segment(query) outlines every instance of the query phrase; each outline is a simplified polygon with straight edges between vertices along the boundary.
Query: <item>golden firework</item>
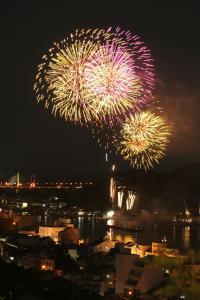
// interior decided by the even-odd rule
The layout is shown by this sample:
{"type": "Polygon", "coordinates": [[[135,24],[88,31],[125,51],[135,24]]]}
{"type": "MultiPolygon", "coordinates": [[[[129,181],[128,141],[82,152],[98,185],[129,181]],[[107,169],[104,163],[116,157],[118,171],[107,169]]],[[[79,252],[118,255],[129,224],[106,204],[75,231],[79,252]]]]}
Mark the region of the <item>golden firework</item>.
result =
{"type": "Polygon", "coordinates": [[[154,164],[158,163],[160,159],[164,156],[167,144],[169,143],[170,129],[168,125],[165,120],[151,112],[146,111],[144,112],[137,113],[129,118],[124,124],[121,129],[119,137],[115,138],[116,142],[117,152],[120,152],[123,157],[130,162],[131,165],[135,166],[139,169],[143,168],[147,170],[147,169],[152,168],[154,164]]]}
{"type": "Polygon", "coordinates": [[[54,43],[54,47],[50,48],[47,54],[43,56],[43,61],[38,67],[38,72],[36,78],[36,82],[34,86],[37,96],[37,102],[41,101],[45,103],[45,107],[51,106],[53,114],[58,114],[67,120],[75,122],[84,123],[95,121],[97,114],[96,110],[91,100],[85,97],[87,91],[86,90],[84,84],[84,76],[83,72],[85,64],[92,55],[98,50],[100,38],[104,31],[100,30],[92,30],[90,29],[86,31],[82,30],[70,35],[70,37],[65,39],[59,43],[54,43]]]}
{"type": "Polygon", "coordinates": [[[138,111],[140,103],[140,98],[143,92],[143,88],[140,82],[140,80],[135,71],[135,62],[131,54],[125,51],[124,47],[117,45],[108,43],[107,45],[98,49],[98,50],[86,64],[85,71],[85,84],[88,94],[88,99],[92,98],[94,106],[96,107],[97,112],[101,112],[101,115],[108,119],[108,123],[112,123],[112,118],[116,123],[117,115],[120,122],[120,116],[128,114],[130,110],[138,111]]]}
{"type": "Polygon", "coordinates": [[[38,71],[34,88],[38,102],[43,102],[46,108],[50,107],[55,115],[59,115],[69,121],[83,125],[105,124],[111,126],[116,123],[120,123],[132,112],[136,112],[151,102],[152,89],[154,84],[153,65],[150,53],[138,36],[132,35],[129,31],[125,32],[118,28],[115,30],[108,28],[107,30],[101,29],[76,30],[75,33],[58,43],[54,43],[53,47],[42,57],[42,62],[38,67],[38,71]]]}

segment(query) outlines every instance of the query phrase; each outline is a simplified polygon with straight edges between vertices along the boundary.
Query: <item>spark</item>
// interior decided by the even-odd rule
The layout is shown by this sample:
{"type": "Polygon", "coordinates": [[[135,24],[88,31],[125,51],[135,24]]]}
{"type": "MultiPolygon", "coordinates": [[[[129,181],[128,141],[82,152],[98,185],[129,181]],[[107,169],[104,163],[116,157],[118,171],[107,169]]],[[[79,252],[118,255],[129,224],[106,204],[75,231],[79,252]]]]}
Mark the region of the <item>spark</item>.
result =
{"type": "Polygon", "coordinates": [[[129,191],[128,192],[128,196],[126,200],[126,206],[127,210],[131,210],[133,207],[135,201],[135,197],[136,197],[134,193],[129,191]]]}
{"type": "Polygon", "coordinates": [[[116,182],[114,178],[112,177],[111,176],[110,183],[110,199],[112,207],[114,207],[116,195],[116,182]]]}
{"type": "Polygon", "coordinates": [[[118,191],[117,193],[118,207],[121,208],[122,206],[122,204],[124,193],[123,191],[118,191]]]}
{"type": "Polygon", "coordinates": [[[122,120],[120,116],[127,115],[130,110],[134,111],[138,110],[138,104],[143,90],[140,84],[140,80],[135,71],[135,62],[131,54],[126,52],[126,48],[113,44],[101,47],[99,49],[86,64],[85,73],[85,87],[88,93],[88,99],[93,98],[93,104],[96,108],[96,110],[104,119],[107,118],[107,122],[112,124],[122,120]]]}
{"type": "Polygon", "coordinates": [[[124,31],[119,28],[114,29],[108,28],[107,30],[101,29],[97,29],[77,30],[64,39],[60,43],[56,42],[42,58],[42,62],[38,67],[34,88],[36,95],[36,101],[44,103],[45,108],[50,108],[53,114],[63,117],[68,121],[88,126],[96,124],[104,124],[111,126],[124,121],[127,116],[132,112],[136,112],[145,107],[151,103],[151,97],[154,84],[153,63],[150,52],[139,37],[128,31],[124,31]]]}
{"type": "Polygon", "coordinates": [[[160,159],[164,156],[167,145],[169,141],[170,129],[166,122],[159,116],[158,116],[148,111],[138,113],[132,116],[124,123],[120,132],[119,136],[115,138],[116,147],[118,152],[123,156],[125,160],[129,161],[132,166],[135,166],[139,169],[146,169],[152,168],[154,164],[158,163],[160,159]]]}

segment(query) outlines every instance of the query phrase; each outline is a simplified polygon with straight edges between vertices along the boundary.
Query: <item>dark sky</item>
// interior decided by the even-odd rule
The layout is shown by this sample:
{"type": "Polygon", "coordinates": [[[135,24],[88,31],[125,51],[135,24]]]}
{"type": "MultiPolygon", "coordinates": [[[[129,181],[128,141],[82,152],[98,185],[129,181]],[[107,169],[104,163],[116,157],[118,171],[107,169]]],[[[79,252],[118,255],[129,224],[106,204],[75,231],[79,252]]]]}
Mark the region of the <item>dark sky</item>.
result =
{"type": "Polygon", "coordinates": [[[36,103],[32,89],[37,68],[42,56],[51,45],[53,41],[58,41],[77,28],[120,26],[122,28],[131,30],[140,35],[152,52],[155,62],[157,83],[156,94],[164,108],[168,119],[173,126],[174,135],[166,157],[161,164],[161,168],[170,169],[177,165],[192,161],[200,160],[200,67],[200,24],[199,11],[196,5],[197,1],[187,1],[185,5],[182,1],[119,1],[92,1],[93,5],[81,0],[82,5],[76,1],[46,1],[6,1],[6,5],[1,9],[1,28],[3,32],[1,39],[1,48],[6,51],[1,60],[2,81],[1,92],[1,129],[0,168],[64,168],[78,172],[99,172],[105,169],[104,154],[86,130],[69,124],[61,119],[53,117],[49,111],[44,109],[42,105],[36,103]]]}

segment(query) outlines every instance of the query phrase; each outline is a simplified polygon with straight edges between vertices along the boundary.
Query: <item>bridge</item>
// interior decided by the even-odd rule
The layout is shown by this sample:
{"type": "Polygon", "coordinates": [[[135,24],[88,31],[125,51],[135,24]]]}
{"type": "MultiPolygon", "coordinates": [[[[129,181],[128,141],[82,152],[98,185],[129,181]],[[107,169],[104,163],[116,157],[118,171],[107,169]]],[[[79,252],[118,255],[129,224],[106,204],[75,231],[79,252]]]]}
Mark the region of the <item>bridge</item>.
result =
{"type": "Polygon", "coordinates": [[[8,181],[4,181],[0,182],[0,189],[67,189],[71,188],[80,189],[86,187],[92,186],[94,182],[87,180],[89,181],[79,181],[81,180],[75,181],[57,181],[55,182],[51,181],[47,181],[43,183],[36,182],[36,178],[34,174],[30,175],[30,180],[27,182],[25,182],[24,177],[19,174],[21,173],[18,172],[7,180],[8,181]]]}

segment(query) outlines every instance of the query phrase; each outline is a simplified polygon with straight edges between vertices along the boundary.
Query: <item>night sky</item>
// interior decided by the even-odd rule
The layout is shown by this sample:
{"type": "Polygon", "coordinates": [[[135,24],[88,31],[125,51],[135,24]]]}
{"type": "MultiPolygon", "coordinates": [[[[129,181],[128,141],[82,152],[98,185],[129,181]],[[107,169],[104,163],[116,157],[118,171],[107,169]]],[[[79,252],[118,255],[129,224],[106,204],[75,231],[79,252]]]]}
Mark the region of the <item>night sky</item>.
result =
{"type": "Polygon", "coordinates": [[[1,60],[2,85],[1,90],[1,127],[0,168],[17,168],[21,169],[42,168],[64,168],[69,171],[77,172],[102,172],[106,166],[103,150],[99,148],[87,130],[67,123],[62,119],[53,117],[49,111],[44,109],[43,104],[37,104],[33,90],[34,78],[42,56],[48,49],[54,41],[59,41],[77,28],[90,28],[116,26],[133,31],[140,35],[152,52],[156,68],[156,95],[164,108],[165,114],[173,128],[174,135],[166,156],[160,164],[160,170],[170,169],[182,164],[200,160],[200,56],[200,25],[199,10],[195,5],[196,1],[187,1],[185,5],[182,1],[121,1],[116,1],[109,5],[113,1],[93,1],[91,5],[82,0],[82,6],[76,1],[50,1],[7,1],[7,5],[1,8],[1,28],[4,32],[1,38],[1,47],[6,51],[1,60]]]}

